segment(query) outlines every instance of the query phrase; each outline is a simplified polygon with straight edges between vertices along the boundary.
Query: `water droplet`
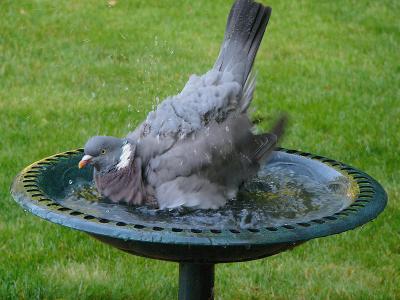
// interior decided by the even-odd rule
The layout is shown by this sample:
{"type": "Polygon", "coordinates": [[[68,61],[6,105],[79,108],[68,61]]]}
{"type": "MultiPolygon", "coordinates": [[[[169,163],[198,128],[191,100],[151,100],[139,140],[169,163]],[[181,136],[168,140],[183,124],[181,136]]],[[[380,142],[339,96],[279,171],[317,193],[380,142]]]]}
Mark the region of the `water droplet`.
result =
{"type": "Polygon", "coordinates": [[[68,182],[70,186],[71,185],[73,184],[73,180],[70,179],[68,182]]]}
{"type": "Polygon", "coordinates": [[[226,132],[229,132],[230,130],[228,126],[225,127],[226,132]]]}

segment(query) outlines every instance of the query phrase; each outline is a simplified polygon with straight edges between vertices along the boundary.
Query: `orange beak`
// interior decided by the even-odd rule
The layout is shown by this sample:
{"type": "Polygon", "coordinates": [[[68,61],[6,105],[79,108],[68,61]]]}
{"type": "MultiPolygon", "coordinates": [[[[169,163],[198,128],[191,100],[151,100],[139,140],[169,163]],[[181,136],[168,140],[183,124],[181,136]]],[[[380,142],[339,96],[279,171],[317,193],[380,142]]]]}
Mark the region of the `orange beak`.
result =
{"type": "Polygon", "coordinates": [[[84,155],[82,159],[81,160],[78,165],[79,169],[81,169],[85,167],[92,159],[93,157],[89,155],[84,155]]]}

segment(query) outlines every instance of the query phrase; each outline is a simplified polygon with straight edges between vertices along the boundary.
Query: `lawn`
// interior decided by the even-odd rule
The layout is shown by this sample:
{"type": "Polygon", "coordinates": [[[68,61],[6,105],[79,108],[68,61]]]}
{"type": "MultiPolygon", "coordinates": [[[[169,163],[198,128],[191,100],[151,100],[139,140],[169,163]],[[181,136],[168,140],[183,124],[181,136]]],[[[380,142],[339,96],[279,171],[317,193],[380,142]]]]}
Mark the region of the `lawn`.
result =
{"type": "MultiPolygon", "coordinates": [[[[0,299],[173,299],[177,294],[177,265],[128,255],[98,242],[84,234],[43,221],[23,211],[10,197],[9,188],[13,178],[25,165],[51,154],[81,147],[90,135],[101,134],[123,136],[138,124],[159,100],[179,91],[192,73],[201,74],[209,69],[217,56],[231,1],[152,0],[148,1],[21,1],[1,0],[0,8],[0,299]]],[[[316,153],[334,158],[364,170],[383,184],[389,196],[388,208],[375,221],[355,230],[340,235],[314,240],[280,255],[257,261],[216,266],[216,299],[400,299],[400,182],[400,159],[398,154],[400,135],[400,2],[395,0],[377,1],[264,1],[273,7],[272,17],[255,65],[258,75],[258,85],[253,105],[253,117],[261,120],[260,127],[267,128],[277,112],[284,111],[290,115],[290,126],[282,146],[316,153]]]]}

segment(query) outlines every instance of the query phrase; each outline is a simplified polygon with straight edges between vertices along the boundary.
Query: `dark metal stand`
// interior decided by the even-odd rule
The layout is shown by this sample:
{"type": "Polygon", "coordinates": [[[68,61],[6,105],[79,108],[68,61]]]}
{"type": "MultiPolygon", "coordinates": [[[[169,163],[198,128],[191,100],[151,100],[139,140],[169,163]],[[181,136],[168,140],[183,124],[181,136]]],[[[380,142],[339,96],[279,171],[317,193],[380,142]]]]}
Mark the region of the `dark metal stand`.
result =
{"type": "Polygon", "coordinates": [[[208,264],[186,263],[179,263],[179,300],[214,300],[214,264],[208,264]]]}

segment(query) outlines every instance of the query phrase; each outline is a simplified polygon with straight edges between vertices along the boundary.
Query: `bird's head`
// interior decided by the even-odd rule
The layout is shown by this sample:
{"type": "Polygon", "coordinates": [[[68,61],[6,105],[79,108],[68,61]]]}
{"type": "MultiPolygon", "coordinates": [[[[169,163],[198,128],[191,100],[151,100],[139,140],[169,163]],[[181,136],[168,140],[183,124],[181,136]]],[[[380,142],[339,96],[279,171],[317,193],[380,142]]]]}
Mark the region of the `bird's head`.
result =
{"type": "Polygon", "coordinates": [[[84,150],[84,154],[85,154],[79,163],[79,168],[84,168],[87,164],[91,164],[95,167],[97,171],[105,171],[109,169],[114,166],[118,168],[125,167],[128,165],[132,155],[134,155],[132,147],[126,139],[121,139],[109,136],[94,136],[89,139],[85,145],[84,150]]]}

